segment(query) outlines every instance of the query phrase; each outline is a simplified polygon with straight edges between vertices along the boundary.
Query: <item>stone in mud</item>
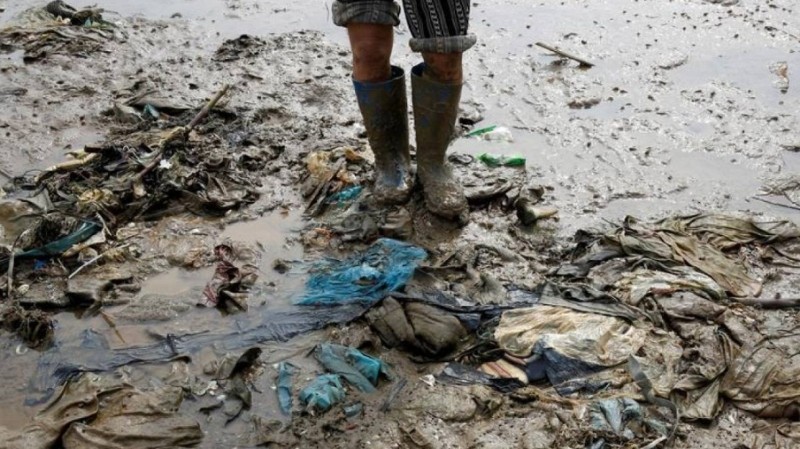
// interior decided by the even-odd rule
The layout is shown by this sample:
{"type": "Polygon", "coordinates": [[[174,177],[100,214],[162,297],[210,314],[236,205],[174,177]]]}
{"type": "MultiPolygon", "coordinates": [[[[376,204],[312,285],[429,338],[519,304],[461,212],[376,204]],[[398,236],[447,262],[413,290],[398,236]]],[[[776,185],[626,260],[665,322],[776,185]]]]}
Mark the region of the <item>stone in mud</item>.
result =
{"type": "Polygon", "coordinates": [[[426,389],[424,393],[420,391],[404,402],[398,401],[396,406],[398,410],[409,411],[428,414],[444,421],[455,422],[465,422],[470,420],[477,414],[477,405],[468,389],[457,387],[450,387],[438,385],[429,388],[421,381],[416,384],[418,389],[426,389]]]}
{"type": "Polygon", "coordinates": [[[145,294],[132,300],[130,304],[115,313],[115,317],[121,320],[135,322],[162,321],[166,321],[174,319],[186,313],[192,309],[202,297],[202,292],[197,292],[194,295],[190,294],[172,296],[156,294],[145,294]]]}
{"type": "Polygon", "coordinates": [[[688,55],[677,51],[670,51],[662,54],[656,59],[656,65],[660,68],[664,70],[670,70],[676,68],[685,64],[688,60],[688,55]]]}

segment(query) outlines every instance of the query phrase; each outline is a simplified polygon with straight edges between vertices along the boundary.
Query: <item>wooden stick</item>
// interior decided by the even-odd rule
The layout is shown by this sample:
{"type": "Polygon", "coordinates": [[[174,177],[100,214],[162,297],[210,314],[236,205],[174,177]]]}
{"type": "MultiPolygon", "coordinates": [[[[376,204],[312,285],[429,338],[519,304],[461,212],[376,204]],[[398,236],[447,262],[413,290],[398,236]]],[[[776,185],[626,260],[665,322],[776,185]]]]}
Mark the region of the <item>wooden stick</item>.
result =
{"type": "Polygon", "coordinates": [[[102,258],[106,255],[113,250],[119,250],[124,249],[132,245],[129,243],[120,246],[111,248],[107,250],[95,257],[85,263],[68,276],[68,279],[71,279],[79,273],[84,269],[102,258]]]}
{"type": "Polygon", "coordinates": [[[316,216],[319,208],[322,207],[317,202],[324,202],[325,196],[330,185],[333,180],[346,165],[346,159],[344,158],[338,160],[329,174],[317,187],[311,196],[304,213],[312,216],[316,216]]]}
{"type": "Polygon", "coordinates": [[[536,42],[537,46],[544,48],[565,58],[571,59],[579,63],[580,66],[585,67],[593,67],[595,64],[581,58],[565,52],[554,47],[548,45],[541,42],[536,42]]]}
{"type": "Polygon", "coordinates": [[[790,209],[796,210],[800,210],[800,207],[792,205],[781,203],[774,201],[769,200],[761,197],[755,196],[751,198],[771,205],[778,206],[790,209]]]}
{"type": "MultiPolygon", "coordinates": [[[[185,138],[210,112],[217,104],[222,97],[229,91],[231,85],[225,85],[194,117],[186,127],[183,134],[185,138]]],[[[159,165],[163,157],[163,148],[159,148],[154,156],[152,161],[145,166],[140,172],[136,174],[132,180],[134,182],[141,180],[145,175],[151,171],[158,165],[159,165]]],[[[170,136],[174,135],[172,132],[170,136]]]]}
{"type": "Polygon", "coordinates": [[[737,298],[733,297],[732,300],[742,304],[747,305],[764,308],[765,309],[772,309],[793,308],[800,307],[800,298],[737,298]]]}
{"type": "Polygon", "coordinates": [[[227,93],[230,88],[230,85],[225,85],[198,113],[189,124],[186,128],[186,134],[188,135],[210,112],[216,105],[223,96],[227,93]]]}

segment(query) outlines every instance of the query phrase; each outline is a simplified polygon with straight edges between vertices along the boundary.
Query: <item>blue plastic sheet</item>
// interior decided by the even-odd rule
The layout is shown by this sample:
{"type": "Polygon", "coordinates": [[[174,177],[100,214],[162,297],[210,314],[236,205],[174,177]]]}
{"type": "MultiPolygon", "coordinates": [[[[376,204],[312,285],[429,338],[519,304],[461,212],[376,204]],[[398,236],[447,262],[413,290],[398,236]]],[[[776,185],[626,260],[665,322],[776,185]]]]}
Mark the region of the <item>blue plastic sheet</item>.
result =
{"type": "Polygon", "coordinates": [[[291,364],[286,362],[281,362],[278,366],[278,375],[277,390],[279,405],[283,414],[287,416],[291,414],[292,404],[292,377],[295,371],[295,367],[291,364]]]}
{"type": "Polygon", "coordinates": [[[321,375],[316,378],[306,387],[300,393],[300,400],[306,407],[316,409],[322,411],[327,411],[334,405],[342,401],[345,396],[345,391],[341,381],[340,376],[333,374],[321,375]]]}
{"type": "Polygon", "coordinates": [[[369,356],[354,348],[338,345],[325,343],[318,346],[315,355],[318,361],[330,372],[339,375],[354,387],[363,392],[368,393],[374,392],[381,373],[390,378],[386,365],[379,359],[369,356]]]}
{"type": "Polygon", "coordinates": [[[306,291],[297,303],[303,305],[335,305],[354,302],[373,303],[381,299],[387,294],[398,290],[406,284],[419,264],[428,256],[422,248],[403,242],[391,239],[384,238],[377,241],[363,253],[354,255],[344,260],[325,259],[315,263],[310,270],[310,276],[306,284],[306,291]]]}

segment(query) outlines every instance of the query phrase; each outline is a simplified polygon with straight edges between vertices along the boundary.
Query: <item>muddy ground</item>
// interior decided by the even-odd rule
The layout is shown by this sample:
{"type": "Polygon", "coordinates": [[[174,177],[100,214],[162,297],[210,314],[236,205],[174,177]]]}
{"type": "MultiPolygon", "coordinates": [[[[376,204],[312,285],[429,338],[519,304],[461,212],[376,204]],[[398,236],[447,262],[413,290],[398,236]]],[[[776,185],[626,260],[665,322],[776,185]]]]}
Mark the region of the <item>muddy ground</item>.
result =
{"type": "MultiPolygon", "coordinates": [[[[498,124],[511,128],[515,141],[507,143],[462,138],[454,142],[452,151],[474,155],[485,152],[525,155],[531,179],[547,187],[544,202],[559,209],[558,219],[521,234],[513,214],[477,208],[463,230],[413,209],[415,242],[437,255],[473,241],[516,249],[522,245],[527,264],[494,269],[501,282],[535,285],[555,265],[577,229],[603,226],[629,215],[644,219],[707,211],[737,211],[796,220],[798,211],[754,199],[764,188],[795,173],[800,165],[800,98],[794,78],[800,63],[800,17],[792,0],[711,2],[700,0],[491,2],[473,3],[472,26],[480,41],[465,57],[464,113],[481,112],[481,125],[498,124]],[[533,45],[538,41],[560,46],[597,64],[587,70],[533,45]]],[[[214,218],[179,213],[122,227],[136,251],[122,261],[87,268],[77,280],[131,276],[141,283],[141,291],[103,306],[107,316],[52,309],[66,285],[48,278],[31,283],[31,293],[54,311],[56,347],[68,353],[90,328],[103,336],[114,349],[152,342],[152,336],[246,327],[290,300],[302,287],[302,279],[273,271],[275,259],[307,259],[323,251],[347,250],[351,247],[318,248],[307,231],[316,225],[303,217],[302,185],[308,153],[345,146],[363,147],[365,140],[349,82],[350,65],[344,32],[330,24],[327,3],[307,0],[290,4],[272,1],[114,2],[99,3],[115,26],[95,49],[81,54],[52,51],[30,61],[18,45],[0,41],[0,170],[15,177],[63,161],[68,151],[98,144],[128,131],[114,111],[114,103],[150,87],[170,101],[197,109],[226,84],[234,86],[219,108],[229,113],[212,114],[203,131],[220,151],[258,153],[259,165],[248,174],[259,199],[214,218]],[[214,273],[212,247],[226,240],[235,241],[261,271],[246,314],[223,316],[214,308],[196,308],[204,285],[214,273]]],[[[414,447],[415,439],[437,447],[550,447],[562,433],[560,421],[543,412],[522,411],[488,388],[429,387],[422,379],[441,366],[412,364],[403,353],[374,347],[409,382],[392,413],[379,413],[380,399],[365,398],[365,416],[350,427],[329,416],[297,420],[298,447],[414,447]]],[[[255,382],[252,409],[228,426],[220,416],[198,414],[196,404],[185,405],[181,412],[198,419],[205,434],[201,447],[250,447],[254,437],[253,417],[280,418],[274,391],[275,363],[289,359],[302,366],[305,381],[318,369],[306,353],[319,341],[332,340],[352,344],[376,340],[362,323],[305,335],[287,343],[263,345],[263,371],[255,382]]],[[[21,406],[30,396],[29,375],[37,370],[40,354],[7,333],[0,340],[5,378],[0,391],[0,426],[12,429],[25,425],[44,405],[21,406]]],[[[754,416],[728,405],[713,423],[682,423],[675,447],[750,447],[754,416]]],[[[142,388],[187,369],[195,374],[225,351],[210,346],[191,362],[121,369],[120,377],[142,388]]],[[[0,0],[0,26],[28,21],[26,11],[37,2],[0,0]]],[[[409,68],[418,59],[407,50],[408,30],[401,26],[396,37],[396,64],[409,68]]],[[[793,327],[793,312],[753,312],[764,326],[793,327]]],[[[796,272],[786,269],[781,281],[766,291],[797,296],[796,272]]],[[[2,243],[11,244],[14,226],[6,224],[2,243]]]]}

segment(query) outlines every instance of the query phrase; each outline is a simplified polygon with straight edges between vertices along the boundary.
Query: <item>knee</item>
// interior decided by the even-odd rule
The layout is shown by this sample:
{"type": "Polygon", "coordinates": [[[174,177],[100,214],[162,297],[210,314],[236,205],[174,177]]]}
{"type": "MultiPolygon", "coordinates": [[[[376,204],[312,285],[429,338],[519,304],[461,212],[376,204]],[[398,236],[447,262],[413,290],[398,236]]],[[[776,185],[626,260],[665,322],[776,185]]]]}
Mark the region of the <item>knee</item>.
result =
{"type": "Polygon", "coordinates": [[[358,68],[372,70],[385,71],[390,64],[391,52],[391,46],[387,49],[383,43],[374,41],[361,41],[354,44],[352,48],[353,56],[353,64],[358,68]]]}
{"type": "Polygon", "coordinates": [[[460,83],[463,81],[462,58],[462,53],[423,53],[423,58],[426,64],[425,71],[428,76],[437,81],[444,83],[460,83]]]}
{"type": "Polygon", "coordinates": [[[360,81],[379,81],[387,79],[390,75],[390,63],[393,41],[393,31],[391,26],[364,24],[354,24],[348,26],[353,56],[353,69],[355,78],[360,81]]]}

